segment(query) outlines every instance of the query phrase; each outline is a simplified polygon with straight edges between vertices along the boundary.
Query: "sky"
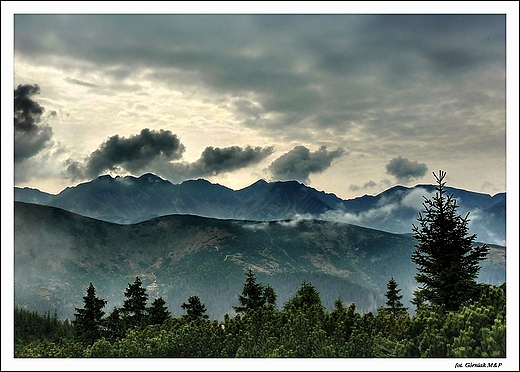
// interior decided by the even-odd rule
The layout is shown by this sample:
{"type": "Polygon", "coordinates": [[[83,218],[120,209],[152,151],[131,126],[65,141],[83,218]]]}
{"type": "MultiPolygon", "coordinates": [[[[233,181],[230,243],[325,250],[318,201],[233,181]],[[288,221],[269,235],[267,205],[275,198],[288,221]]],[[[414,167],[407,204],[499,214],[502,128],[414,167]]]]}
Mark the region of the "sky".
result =
{"type": "Polygon", "coordinates": [[[13,13],[13,76],[15,96],[14,155],[14,185],[54,193],[103,174],[139,176],[150,171],[176,184],[188,179],[204,178],[236,190],[260,180],[295,180],[345,199],[377,193],[397,184],[412,186],[421,183],[436,183],[431,172],[447,171],[447,185],[492,194],[506,191],[506,15],[496,6],[494,14],[298,14],[142,14],[25,14],[13,13]]]}
{"type": "MultiPolygon", "coordinates": [[[[295,13],[294,3],[278,2],[271,9],[253,2],[127,2],[124,6],[110,2],[56,2],[2,2],[2,195],[12,195],[12,185],[55,193],[103,174],[139,176],[150,171],[176,184],[188,179],[203,178],[237,190],[262,178],[269,181],[293,179],[345,199],[379,193],[397,184],[410,186],[435,182],[432,172],[447,171],[447,185],[493,195],[508,190],[508,225],[511,200],[517,208],[518,125],[518,2],[449,2],[449,6],[435,2],[327,2],[309,2],[295,13]],[[14,116],[14,128],[6,124],[14,116]]],[[[518,233],[509,228],[508,241],[518,233]]],[[[2,211],[2,228],[8,222],[2,211]]]]}

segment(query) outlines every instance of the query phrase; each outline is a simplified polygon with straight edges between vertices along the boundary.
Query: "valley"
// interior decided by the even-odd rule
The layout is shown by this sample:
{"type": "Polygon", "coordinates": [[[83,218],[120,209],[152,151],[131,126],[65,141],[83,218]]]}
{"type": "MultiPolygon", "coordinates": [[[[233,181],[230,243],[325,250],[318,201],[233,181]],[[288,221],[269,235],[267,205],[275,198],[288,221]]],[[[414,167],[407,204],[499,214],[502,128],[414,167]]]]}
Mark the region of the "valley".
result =
{"type": "MultiPolygon", "coordinates": [[[[81,307],[83,294],[90,282],[94,283],[100,297],[108,301],[107,310],[120,305],[124,299],[123,290],[138,275],[146,286],[153,285],[150,300],[155,296],[163,297],[173,315],[183,314],[180,306],[189,296],[198,295],[206,306],[211,318],[222,318],[225,313],[232,314],[243,284],[244,273],[249,267],[254,270],[260,282],[271,285],[278,295],[278,306],[282,306],[295,292],[303,280],[310,282],[317,288],[325,306],[331,309],[335,300],[339,298],[346,304],[354,302],[361,312],[374,311],[383,304],[387,281],[393,276],[402,290],[404,304],[414,310],[409,301],[415,285],[413,278],[416,270],[410,259],[414,246],[414,238],[409,234],[396,234],[339,222],[309,219],[269,221],[254,221],[212,218],[190,215],[169,215],[134,224],[116,224],[78,215],[59,208],[15,201],[14,237],[15,259],[15,304],[39,312],[56,310],[62,318],[73,318],[74,307],[81,307]]],[[[505,246],[492,245],[489,259],[483,262],[479,281],[495,284],[505,282],[505,246]]]]}

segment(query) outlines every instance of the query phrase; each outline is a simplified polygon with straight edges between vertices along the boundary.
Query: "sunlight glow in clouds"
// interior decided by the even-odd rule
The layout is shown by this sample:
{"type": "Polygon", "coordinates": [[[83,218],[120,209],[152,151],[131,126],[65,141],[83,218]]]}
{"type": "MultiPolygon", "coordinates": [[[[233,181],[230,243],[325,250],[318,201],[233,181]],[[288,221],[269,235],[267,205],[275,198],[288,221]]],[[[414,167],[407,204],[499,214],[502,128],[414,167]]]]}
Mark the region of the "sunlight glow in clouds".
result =
{"type": "Polygon", "coordinates": [[[66,186],[106,173],[139,175],[151,171],[174,182],[200,177],[235,188],[242,188],[261,178],[272,180],[296,179],[346,199],[366,192],[377,193],[395,184],[432,183],[431,170],[446,169],[452,186],[493,194],[505,190],[505,15],[463,15],[243,14],[129,14],[125,15],[109,14],[16,14],[14,25],[14,88],[38,85],[40,92],[30,97],[45,110],[40,121],[41,140],[32,144],[43,148],[15,165],[15,185],[35,187],[50,192],[58,192],[66,186]],[[142,137],[144,131],[175,135],[183,151],[172,158],[167,151],[155,153],[148,148],[119,156],[107,152],[117,137],[121,143],[142,137]],[[213,157],[209,166],[209,148],[227,157],[213,157]],[[102,158],[113,160],[103,165],[94,162],[102,158]]]}

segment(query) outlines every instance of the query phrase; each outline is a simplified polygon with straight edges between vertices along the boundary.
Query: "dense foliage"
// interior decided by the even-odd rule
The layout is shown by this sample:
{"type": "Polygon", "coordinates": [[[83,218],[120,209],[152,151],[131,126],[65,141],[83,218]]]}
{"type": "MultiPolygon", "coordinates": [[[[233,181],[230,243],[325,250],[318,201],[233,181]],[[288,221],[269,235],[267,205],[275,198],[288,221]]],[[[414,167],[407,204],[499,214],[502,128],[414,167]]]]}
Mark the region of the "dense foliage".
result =
{"type": "Polygon", "coordinates": [[[67,320],[63,322],[59,320],[58,315],[56,312],[51,316],[50,312],[41,315],[34,311],[30,311],[26,309],[15,307],[14,312],[14,330],[15,350],[22,348],[26,345],[32,343],[37,343],[43,341],[57,342],[62,338],[70,338],[74,337],[72,324],[67,320]]]}
{"type": "Polygon", "coordinates": [[[199,319],[208,319],[209,317],[206,313],[206,308],[204,304],[202,304],[198,296],[190,296],[187,303],[183,303],[180,307],[186,311],[186,315],[183,315],[183,318],[195,321],[199,319]]]}
{"type": "MultiPolygon", "coordinates": [[[[184,317],[171,317],[163,301],[157,299],[141,313],[141,323],[136,325],[131,316],[116,308],[102,320],[99,337],[92,341],[78,333],[77,324],[73,333],[69,322],[62,323],[56,317],[42,316],[15,308],[15,357],[73,358],[100,357],[199,357],[208,358],[295,357],[411,358],[428,357],[506,357],[506,344],[505,283],[501,286],[482,284],[478,287],[480,296],[478,300],[455,311],[446,311],[443,306],[421,307],[413,317],[399,305],[399,300],[393,297],[398,291],[392,282],[386,297],[395,307],[380,308],[376,314],[358,312],[354,303],[346,307],[339,298],[331,312],[323,307],[318,293],[311,283],[303,281],[300,288],[281,310],[266,300],[261,306],[242,311],[233,316],[225,315],[223,321],[209,319],[204,316],[205,308],[197,296],[190,297],[183,307],[188,312],[184,317]]],[[[248,272],[245,287],[254,282],[264,289],[248,272]]],[[[270,286],[269,295],[275,296],[274,289],[270,286]]],[[[136,285],[137,293],[144,293],[136,285]]]]}
{"type": "Polygon", "coordinates": [[[80,339],[87,343],[92,343],[101,336],[102,318],[105,314],[103,310],[107,302],[107,301],[97,297],[94,285],[90,281],[86,296],[83,297],[84,304],[84,308],[76,308],[75,319],[73,322],[77,336],[80,339]]]}
{"type": "Polygon", "coordinates": [[[481,267],[479,263],[487,257],[490,248],[485,244],[478,246],[474,245],[476,234],[468,235],[468,214],[464,217],[457,214],[458,204],[453,195],[446,195],[445,180],[446,173],[441,170],[438,175],[434,174],[437,182],[436,193],[431,199],[424,198],[424,214],[420,213],[418,218],[419,226],[413,225],[414,236],[418,243],[412,255],[412,261],[418,265],[418,273],[414,276],[420,287],[415,292],[414,303],[419,306],[424,302],[438,306],[443,305],[446,310],[457,310],[463,305],[470,304],[478,294],[478,290],[476,280],[481,267]]]}

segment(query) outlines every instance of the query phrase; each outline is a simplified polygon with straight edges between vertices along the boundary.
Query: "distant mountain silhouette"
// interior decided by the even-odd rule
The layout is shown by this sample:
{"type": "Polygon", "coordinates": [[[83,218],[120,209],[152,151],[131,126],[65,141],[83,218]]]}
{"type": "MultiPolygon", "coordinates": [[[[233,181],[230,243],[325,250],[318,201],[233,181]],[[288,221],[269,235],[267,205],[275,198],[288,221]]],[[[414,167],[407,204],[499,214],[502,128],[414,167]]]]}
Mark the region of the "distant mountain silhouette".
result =
{"type": "MultiPolygon", "coordinates": [[[[155,217],[173,214],[189,214],[212,218],[266,221],[299,218],[309,218],[345,222],[395,233],[409,233],[422,208],[423,196],[431,196],[435,191],[435,185],[418,185],[413,187],[395,186],[377,195],[367,195],[352,199],[344,200],[331,193],[320,191],[295,181],[271,182],[260,180],[247,187],[236,191],[203,179],[186,181],[180,184],[175,184],[149,173],[138,177],[129,176],[121,177],[101,176],[91,181],[67,188],[55,196],[32,189],[15,187],[15,201],[27,202],[58,207],[81,215],[119,224],[129,224],[145,221],[155,217]]],[[[506,193],[501,193],[493,196],[450,187],[445,187],[448,193],[453,193],[460,206],[459,213],[464,216],[470,211],[470,234],[476,234],[479,241],[505,245],[506,193]]]]}

